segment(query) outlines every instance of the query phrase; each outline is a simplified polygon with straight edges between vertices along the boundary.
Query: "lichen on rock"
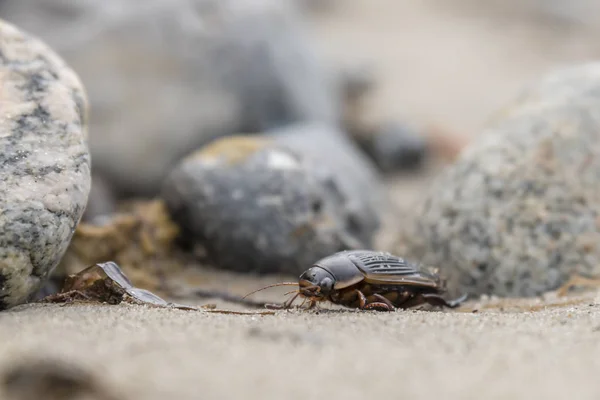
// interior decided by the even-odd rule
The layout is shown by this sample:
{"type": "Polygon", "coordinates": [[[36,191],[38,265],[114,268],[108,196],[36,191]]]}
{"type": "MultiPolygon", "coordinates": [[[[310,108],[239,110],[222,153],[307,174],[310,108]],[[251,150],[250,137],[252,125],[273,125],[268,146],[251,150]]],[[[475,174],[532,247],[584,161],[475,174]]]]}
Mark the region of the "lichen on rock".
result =
{"type": "Polygon", "coordinates": [[[122,204],[122,208],[110,216],[102,217],[92,221],[80,223],[72,239],[69,247],[55,273],[55,277],[61,281],[68,275],[75,274],[94,264],[113,261],[120,265],[136,286],[154,290],[159,287],[163,276],[174,277],[186,264],[188,260],[184,250],[178,249],[177,240],[180,231],[178,226],[172,221],[163,202],[159,200],[135,201],[128,204],[122,204]]]}

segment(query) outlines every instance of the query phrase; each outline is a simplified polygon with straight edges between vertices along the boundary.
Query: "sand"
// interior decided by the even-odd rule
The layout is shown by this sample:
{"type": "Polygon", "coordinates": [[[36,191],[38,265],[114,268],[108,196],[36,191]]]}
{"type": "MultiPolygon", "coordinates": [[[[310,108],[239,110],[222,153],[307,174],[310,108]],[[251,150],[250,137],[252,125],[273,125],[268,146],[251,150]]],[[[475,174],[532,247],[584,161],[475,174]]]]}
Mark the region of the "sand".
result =
{"type": "MultiPolygon", "coordinates": [[[[413,311],[389,313],[337,311],[315,313],[279,312],[274,315],[226,315],[152,308],[135,305],[28,305],[0,314],[1,371],[29,358],[50,357],[71,361],[93,372],[102,381],[101,386],[127,399],[351,399],[372,400],[396,398],[417,399],[583,399],[600,397],[596,376],[600,361],[600,296],[593,293],[558,308],[535,300],[512,307],[483,309],[473,303],[458,311],[413,311]]],[[[596,38],[584,29],[571,29],[512,18],[504,19],[458,7],[462,0],[446,0],[453,5],[442,8],[439,1],[382,0],[347,2],[333,14],[316,17],[315,26],[322,47],[330,57],[373,63],[381,80],[372,100],[374,114],[424,123],[436,123],[457,134],[474,137],[491,113],[513,97],[523,84],[556,66],[597,57],[596,38]]],[[[436,172],[434,168],[423,175],[396,179],[391,189],[398,206],[406,206],[417,199],[436,172]]],[[[257,288],[257,281],[235,283],[239,290],[257,288]]],[[[219,307],[234,309],[240,307],[218,302],[219,307]]],[[[5,389],[0,380],[0,393],[5,389]]]]}
{"type": "Polygon", "coordinates": [[[401,311],[390,313],[343,311],[322,311],[317,314],[298,311],[278,311],[276,315],[254,316],[207,314],[200,312],[158,309],[135,305],[47,305],[25,306],[0,316],[0,340],[4,345],[0,361],[1,369],[28,356],[67,359],[101,376],[102,387],[127,399],[310,399],[314,398],[357,399],[403,398],[418,399],[530,399],[599,398],[600,388],[595,379],[600,362],[600,297],[591,296],[579,305],[518,312],[483,310],[476,313],[456,311],[401,311]]]}

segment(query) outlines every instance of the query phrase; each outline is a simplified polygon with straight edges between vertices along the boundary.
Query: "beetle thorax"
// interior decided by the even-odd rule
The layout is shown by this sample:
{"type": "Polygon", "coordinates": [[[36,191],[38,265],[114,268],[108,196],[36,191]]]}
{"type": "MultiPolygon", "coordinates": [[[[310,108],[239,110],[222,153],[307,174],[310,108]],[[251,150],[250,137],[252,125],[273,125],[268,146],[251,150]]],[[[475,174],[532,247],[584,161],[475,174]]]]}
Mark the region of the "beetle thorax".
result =
{"type": "Polygon", "coordinates": [[[314,266],[319,267],[330,273],[334,277],[335,288],[344,288],[356,284],[364,279],[364,275],[355,264],[352,252],[340,252],[318,261],[314,266]]]}
{"type": "Polygon", "coordinates": [[[333,275],[326,270],[318,266],[313,266],[304,272],[299,279],[300,293],[308,297],[327,297],[331,292],[335,283],[335,279],[333,275]]]}

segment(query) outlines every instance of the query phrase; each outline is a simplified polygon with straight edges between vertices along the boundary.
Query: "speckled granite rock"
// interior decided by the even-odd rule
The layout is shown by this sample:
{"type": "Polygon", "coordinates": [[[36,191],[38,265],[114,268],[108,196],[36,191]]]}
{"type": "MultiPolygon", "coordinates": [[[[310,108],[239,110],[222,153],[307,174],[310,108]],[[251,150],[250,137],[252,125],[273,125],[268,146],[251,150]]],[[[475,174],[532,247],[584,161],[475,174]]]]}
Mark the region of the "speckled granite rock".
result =
{"type": "Polygon", "coordinates": [[[235,137],[218,140],[186,159],[175,169],[167,180],[162,194],[174,218],[184,230],[184,237],[192,240],[206,251],[211,262],[222,268],[239,271],[268,273],[277,272],[298,274],[319,258],[343,249],[369,247],[378,226],[377,199],[381,200],[376,177],[370,174],[368,162],[352,157],[352,146],[341,143],[314,142],[314,146],[324,143],[325,152],[319,153],[306,147],[310,141],[296,140],[295,132],[291,130],[272,135],[235,137]],[[331,146],[339,151],[337,155],[325,149],[331,146]],[[337,160],[337,168],[329,167],[337,160]]]}
{"type": "Polygon", "coordinates": [[[405,235],[404,253],[408,256],[421,258],[423,262],[439,266],[450,278],[451,287],[474,294],[491,293],[502,296],[532,296],[560,286],[573,273],[596,276],[600,274],[600,124],[600,62],[557,71],[525,90],[513,105],[498,115],[479,139],[464,151],[457,163],[439,178],[418,211],[416,228],[405,235]]]}
{"type": "Polygon", "coordinates": [[[144,6],[135,0],[4,0],[0,6],[0,14],[39,36],[59,52],[81,77],[90,98],[90,144],[95,173],[102,174],[124,194],[155,194],[167,173],[184,155],[217,137],[232,133],[261,131],[289,122],[307,120],[328,121],[336,118],[337,112],[329,78],[311,45],[292,0],[143,0],[144,6]]]}
{"type": "Polygon", "coordinates": [[[0,162],[2,166],[0,174],[0,309],[4,309],[27,300],[44,282],[60,260],[84,211],[90,186],[90,157],[88,153],[86,130],[86,97],[77,76],[51,49],[37,39],[28,36],[10,24],[0,21],[0,162]]]}

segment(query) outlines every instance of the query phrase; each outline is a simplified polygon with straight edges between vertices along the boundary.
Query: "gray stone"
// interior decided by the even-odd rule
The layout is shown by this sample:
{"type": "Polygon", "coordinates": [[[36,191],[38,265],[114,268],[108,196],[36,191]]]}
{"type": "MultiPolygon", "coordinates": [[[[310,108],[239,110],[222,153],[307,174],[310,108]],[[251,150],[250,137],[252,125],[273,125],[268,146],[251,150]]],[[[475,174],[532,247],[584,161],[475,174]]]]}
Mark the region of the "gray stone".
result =
{"type": "Polygon", "coordinates": [[[514,104],[495,117],[486,131],[462,155],[457,163],[439,178],[417,212],[417,223],[404,236],[403,251],[409,256],[419,258],[425,263],[437,266],[450,278],[449,284],[457,290],[477,294],[493,294],[501,296],[533,296],[558,287],[573,274],[596,276],[600,273],[600,122],[600,62],[561,70],[547,76],[523,92],[514,104]]]}
{"type": "Polygon", "coordinates": [[[81,84],[75,73],[44,43],[21,32],[10,24],[0,21],[0,162],[2,166],[0,176],[0,309],[5,309],[25,301],[44,284],[66,250],[76,227],[84,211],[90,187],[90,157],[88,152],[86,126],[87,101],[81,84]]]}
{"type": "Polygon", "coordinates": [[[233,137],[217,140],[186,159],[173,171],[165,183],[162,195],[174,218],[184,230],[183,236],[204,249],[212,262],[221,268],[245,272],[299,274],[318,259],[343,249],[370,248],[379,224],[380,206],[385,203],[373,168],[341,133],[329,132],[315,126],[289,128],[284,132],[262,135],[233,137]]]}
{"type": "Polygon", "coordinates": [[[420,134],[417,128],[405,124],[395,123],[389,123],[384,125],[374,132],[359,139],[359,143],[364,150],[371,158],[382,173],[390,173],[408,170],[414,170],[422,167],[429,150],[428,142],[424,136],[420,134]]]}
{"type": "Polygon", "coordinates": [[[372,234],[380,227],[380,219],[389,205],[383,189],[382,182],[374,165],[346,135],[343,131],[333,126],[316,123],[297,124],[267,132],[276,142],[302,156],[321,177],[321,180],[330,185],[335,185],[336,191],[341,193],[344,198],[344,212],[347,216],[347,227],[353,235],[358,236],[362,243],[371,243],[372,234]]]}
{"type": "Polygon", "coordinates": [[[331,121],[338,117],[337,104],[330,86],[334,85],[315,53],[293,0],[144,0],[142,6],[139,0],[4,0],[0,6],[0,15],[35,33],[59,52],[81,77],[90,98],[90,147],[94,162],[94,171],[102,175],[123,194],[154,194],[170,169],[186,154],[217,137],[238,132],[255,132],[296,121],[331,121]]]}

